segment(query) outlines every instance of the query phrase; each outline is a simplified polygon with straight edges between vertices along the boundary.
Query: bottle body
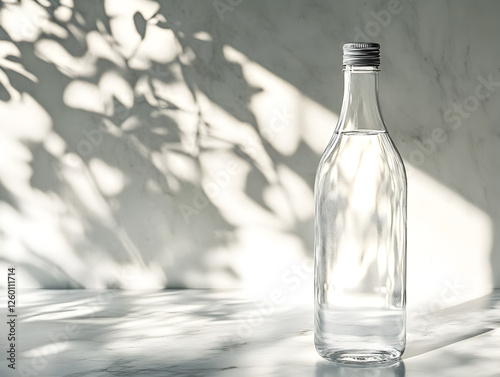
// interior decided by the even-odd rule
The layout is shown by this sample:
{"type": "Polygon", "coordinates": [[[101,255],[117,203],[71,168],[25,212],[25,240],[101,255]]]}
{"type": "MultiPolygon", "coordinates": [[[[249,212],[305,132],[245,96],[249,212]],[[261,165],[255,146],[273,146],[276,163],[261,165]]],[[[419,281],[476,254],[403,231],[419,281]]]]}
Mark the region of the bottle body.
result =
{"type": "Polygon", "coordinates": [[[316,176],[315,191],[315,343],[318,354],[329,360],[348,363],[365,363],[386,362],[400,357],[404,351],[406,340],[406,213],[407,185],[404,164],[384,125],[378,109],[377,87],[378,69],[368,69],[347,67],[343,109],[333,136],[321,159],[316,176]]]}

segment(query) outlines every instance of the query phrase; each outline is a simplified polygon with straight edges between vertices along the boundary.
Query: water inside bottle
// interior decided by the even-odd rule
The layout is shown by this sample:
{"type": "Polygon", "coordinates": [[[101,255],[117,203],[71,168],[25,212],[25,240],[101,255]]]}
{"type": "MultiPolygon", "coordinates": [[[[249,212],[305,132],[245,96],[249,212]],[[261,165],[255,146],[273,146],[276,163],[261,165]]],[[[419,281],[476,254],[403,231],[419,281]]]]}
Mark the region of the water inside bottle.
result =
{"type": "Polygon", "coordinates": [[[335,135],[318,169],[316,220],[316,284],[315,339],[318,352],[325,358],[340,362],[381,362],[393,359],[403,353],[405,342],[405,290],[406,196],[406,183],[403,163],[388,134],[383,131],[358,130],[335,135]]]}

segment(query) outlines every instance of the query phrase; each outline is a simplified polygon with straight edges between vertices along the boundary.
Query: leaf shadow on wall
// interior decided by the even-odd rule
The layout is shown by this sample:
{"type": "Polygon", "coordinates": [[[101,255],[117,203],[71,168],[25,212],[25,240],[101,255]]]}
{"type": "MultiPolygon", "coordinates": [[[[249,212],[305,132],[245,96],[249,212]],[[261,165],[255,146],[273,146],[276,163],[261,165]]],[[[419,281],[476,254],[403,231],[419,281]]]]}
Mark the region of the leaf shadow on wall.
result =
{"type": "MultiPolygon", "coordinates": [[[[254,95],[263,90],[248,83],[240,64],[226,59],[223,49],[225,43],[209,36],[224,24],[197,25],[178,3],[161,3],[158,9],[148,14],[137,11],[128,16],[108,14],[102,2],[76,2],[73,8],[64,10],[70,15],[62,21],[61,6],[56,3],[38,5],[41,16],[20,20],[32,24],[29,32],[2,25],[0,29],[1,43],[9,46],[0,66],[0,96],[8,130],[5,141],[13,151],[1,177],[1,200],[9,215],[6,222],[20,224],[18,235],[4,229],[5,250],[20,250],[19,256],[1,255],[1,260],[19,262],[38,286],[49,288],[90,287],[187,287],[232,286],[242,278],[235,266],[238,262],[231,247],[236,244],[241,222],[231,220],[219,207],[227,192],[212,196],[203,183],[213,180],[214,170],[205,156],[228,156],[247,168],[243,192],[245,199],[271,216],[277,215],[264,196],[270,186],[279,187],[286,203],[301,199],[290,197],[276,172],[278,161],[304,180],[311,190],[318,154],[301,140],[293,155],[285,156],[262,137],[257,120],[249,105],[254,95]],[[231,138],[217,132],[219,128],[205,119],[204,112],[213,107],[219,108],[258,136],[257,146],[270,162],[266,173],[249,150],[246,139],[231,138]],[[168,32],[170,44],[156,47],[169,50],[156,61],[149,56],[151,51],[142,47],[154,40],[148,33],[168,32]],[[113,22],[135,25],[137,45],[131,52],[117,39],[120,26],[112,27],[113,22]],[[25,175],[16,175],[17,168],[27,171],[25,175]],[[202,31],[208,38],[194,37],[202,31]],[[23,125],[17,131],[14,122],[23,125]]],[[[292,219],[284,230],[277,230],[303,244],[304,257],[312,256],[312,217],[292,219]]],[[[2,4],[2,12],[14,12],[18,4],[2,4]]],[[[212,4],[206,4],[206,12],[212,12],[212,4]]]]}

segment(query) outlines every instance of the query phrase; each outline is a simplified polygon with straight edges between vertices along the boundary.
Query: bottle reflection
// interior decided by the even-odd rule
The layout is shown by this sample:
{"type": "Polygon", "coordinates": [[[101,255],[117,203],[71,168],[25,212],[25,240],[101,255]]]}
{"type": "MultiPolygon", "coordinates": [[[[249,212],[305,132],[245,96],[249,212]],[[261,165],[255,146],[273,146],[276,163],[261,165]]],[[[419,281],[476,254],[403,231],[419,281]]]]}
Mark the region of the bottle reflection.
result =
{"type": "Polygon", "coordinates": [[[315,377],[405,377],[405,368],[403,360],[399,360],[394,362],[389,363],[366,365],[354,365],[335,363],[317,363],[315,377]]]}

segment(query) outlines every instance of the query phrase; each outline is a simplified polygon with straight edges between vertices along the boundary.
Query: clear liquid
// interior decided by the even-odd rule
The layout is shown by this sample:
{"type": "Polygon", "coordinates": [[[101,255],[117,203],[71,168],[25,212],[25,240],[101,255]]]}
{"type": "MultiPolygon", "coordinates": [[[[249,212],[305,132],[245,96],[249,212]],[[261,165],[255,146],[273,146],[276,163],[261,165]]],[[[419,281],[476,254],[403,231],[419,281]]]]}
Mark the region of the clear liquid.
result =
{"type": "Polygon", "coordinates": [[[400,357],[404,349],[402,342],[404,338],[405,328],[404,311],[400,309],[388,310],[358,307],[350,309],[339,307],[320,308],[317,313],[316,332],[322,335],[316,338],[316,346],[321,356],[333,361],[351,363],[368,363],[385,362],[400,357]]]}
{"type": "Polygon", "coordinates": [[[322,158],[318,171],[315,190],[316,202],[315,265],[315,343],[319,354],[328,360],[350,363],[363,363],[384,362],[400,357],[405,347],[406,211],[406,179],[403,163],[387,132],[364,130],[335,135],[322,158]]]}

